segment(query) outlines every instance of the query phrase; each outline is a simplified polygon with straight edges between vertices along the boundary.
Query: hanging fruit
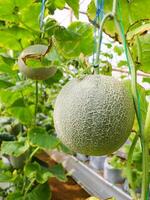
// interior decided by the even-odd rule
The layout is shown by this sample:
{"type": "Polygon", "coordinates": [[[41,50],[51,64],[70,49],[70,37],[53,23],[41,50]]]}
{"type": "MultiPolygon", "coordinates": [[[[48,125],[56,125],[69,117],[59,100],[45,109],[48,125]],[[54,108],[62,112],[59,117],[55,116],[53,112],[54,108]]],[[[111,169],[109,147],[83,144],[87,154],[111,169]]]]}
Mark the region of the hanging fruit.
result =
{"type": "Polygon", "coordinates": [[[37,44],[36,45],[32,45],[23,50],[18,59],[19,70],[24,76],[33,80],[45,80],[51,77],[55,74],[57,70],[55,66],[51,66],[51,62],[46,59],[45,60],[45,55],[48,53],[49,47],[45,45],[37,44]]]}

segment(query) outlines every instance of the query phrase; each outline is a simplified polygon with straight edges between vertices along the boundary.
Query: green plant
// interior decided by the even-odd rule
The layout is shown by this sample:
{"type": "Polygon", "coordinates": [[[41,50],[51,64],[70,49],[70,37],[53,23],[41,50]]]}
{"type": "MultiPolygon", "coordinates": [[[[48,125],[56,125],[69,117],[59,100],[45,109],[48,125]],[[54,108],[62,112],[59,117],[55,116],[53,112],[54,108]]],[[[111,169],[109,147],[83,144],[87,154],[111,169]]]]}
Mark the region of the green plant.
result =
{"type": "MultiPolygon", "coordinates": [[[[97,50],[96,64],[100,65],[99,64],[99,54],[101,50],[102,32],[105,24],[105,31],[113,37],[117,34],[117,38],[116,39],[122,42],[124,46],[125,51],[128,65],[131,76],[131,86],[134,102],[139,129],[138,132],[140,136],[141,140],[142,148],[143,176],[142,183],[142,195],[141,199],[148,199],[148,190],[149,180],[148,175],[149,157],[148,150],[149,152],[148,141],[148,137],[149,133],[147,129],[147,125],[144,122],[146,118],[141,117],[143,111],[140,107],[140,102],[139,91],[137,88],[137,76],[136,72],[139,67],[140,63],[140,69],[149,72],[149,68],[147,64],[149,63],[148,54],[149,50],[144,55],[143,52],[145,48],[145,41],[149,41],[149,34],[145,34],[147,35],[139,38],[139,35],[142,30],[143,26],[141,23],[145,21],[144,25],[146,26],[147,22],[149,23],[149,14],[145,13],[145,5],[148,5],[148,1],[145,0],[143,5],[140,1],[135,5],[135,2],[126,2],[114,0],[113,2],[108,1],[105,5],[105,9],[107,13],[106,13],[101,22],[98,21],[100,28],[99,40],[97,50]],[[141,9],[139,14],[138,12],[135,12],[132,10],[138,7],[139,5],[141,9]],[[135,24],[138,26],[138,31],[135,29],[131,31],[135,24]],[[124,34],[127,32],[127,34],[132,33],[132,37],[130,38],[124,34]],[[145,57],[144,61],[142,58],[143,54],[145,57]],[[132,45],[134,43],[136,50],[132,45]],[[121,10],[121,8],[122,7],[125,9],[121,10]],[[148,21],[144,20],[148,18],[148,21]],[[133,16],[132,11],[134,12],[133,16]]],[[[132,154],[133,154],[135,145],[137,140],[138,135],[134,141],[129,152],[128,157],[128,168],[132,167],[131,166],[132,154]]],[[[93,11],[96,8],[93,0],[90,5],[88,10],[89,12],[89,16],[92,22],[93,16],[93,11]]],[[[149,119],[148,116],[149,112],[148,110],[146,122],[149,123],[149,119]]],[[[133,196],[136,200],[136,193],[132,193],[133,196]]],[[[130,182],[132,178],[130,175],[130,182]]],[[[98,73],[98,69],[96,72],[98,73]]]]}
{"type": "MultiPolygon", "coordinates": [[[[38,193],[41,188],[46,189],[47,193],[45,198],[49,199],[50,195],[50,190],[47,184],[47,180],[52,177],[55,177],[64,182],[66,179],[65,173],[61,165],[55,165],[49,168],[43,166],[37,161],[33,161],[36,159],[33,159],[36,152],[40,150],[47,149],[51,149],[55,148],[59,145],[59,141],[53,135],[49,135],[43,128],[38,127],[34,127],[29,130],[27,134],[27,137],[23,137],[19,135],[18,136],[16,141],[6,141],[2,143],[1,148],[1,153],[5,155],[9,155],[11,157],[16,157],[18,160],[20,156],[25,155],[23,162],[18,168],[15,163],[8,168],[1,168],[1,172],[0,181],[3,182],[8,182],[12,183],[13,190],[7,194],[5,192],[7,199],[13,199],[18,196],[20,199],[24,197],[27,199],[35,193],[38,193]]],[[[45,194],[41,193],[41,197],[45,194]]]]}
{"type": "MultiPolygon", "coordinates": [[[[48,168],[42,166],[40,162],[35,158],[35,154],[40,150],[51,150],[55,148],[62,149],[68,152],[55,136],[52,117],[52,102],[61,87],[62,83],[59,83],[61,77],[65,83],[69,77],[62,78],[62,70],[68,61],[65,57],[58,54],[59,48],[56,49],[56,45],[58,46],[65,37],[66,45],[63,45],[64,49],[71,38],[73,44],[79,43],[78,49],[78,53],[74,52],[73,56],[80,54],[80,49],[82,37],[81,37],[86,29],[90,31],[88,39],[92,40],[92,28],[85,23],[74,23],[70,28],[71,30],[63,28],[55,21],[51,19],[44,24],[44,34],[41,38],[42,33],[40,29],[38,18],[40,12],[41,6],[40,2],[27,1],[25,5],[23,0],[22,0],[18,2],[9,1],[5,2],[0,1],[0,37],[1,35],[0,42],[0,88],[1,116],[10,116],[14,121],[18,119],[19,128],[15,130],[13,124],[10,123],[2,129],[1,140],[1,153],[10,157],[14,157],[18,159],[25,154],[25,159],[22,166],[17,169],[13,166],[7,167],[2,164],[0,180],[2,182],[11,182],[12,191],[8,187],[1,191],[1,195],[7,199],[50,199],[51,195],[51,192],[47,182],[49,178],[56,177],[62,181],[66,181],[66,175],[61,165],[57,164],[48,168]],[[59,67],[55,76],[40,83],[31,81],[26,79],[19,73],[17,63],[18,57],[25,48],[31,45],[40,43],[47,46],[51,44],[49,39],[53,34],[53,43],[51,51],[45,56],[49,63],[59,67]],[[82,35],[74,33],[77,27],[83,28],[82,35]],[[54,32],[54,26],[51,31],[48,29],[50,24],[54,22],[55,30],[54,32]],[[41,114],[47,117],[43,119],[38,113],[43,113],[41,114]],[[72,36],[79,37],[76,42],[72,36]],[[7,9],[7,13],[5,16],[3,10],[7,9]],[[16,136],[12,138],[10,134],[14,134],[16,136]],[[12,38],[7,40],[6,38],[12,38]]],[[[31,67],[34,67],[35,61],[27,60],[27,64],[32,65],[31,67]]],[[[71,1],[67,1],[71,7],[74,6],[71,1]]],[[[90,52],[88,47],[87,49],[87,55],[90,52]]],[[[75,9],[76,14],[79,9],[75,9]]],[[[86,55],[86,50],[83,49],[83,50],[86,55]]],[[[50,10],[47,5],[47,10],[50,10]]]]}
{"type": "Polygon", "coordinates": [[[124,160],[119,157],[115,155],[111,157],[110,156],[108,163],[109,161],[110,166],[111,165],[116,169],[123,169],[125,166],[125,160],[124,160]]]}
{"type": "MultiPolygon", "coordinates": [[[[140,191],[142,180],[142,151],[141,146],[139,138],[138,141],[136,143],[132,157],[132,160],[131,160],[127,157],[126,161],[125,159],[125,164],[123,170],[123,175],[127,180],[128,187],[131,194],[134,195],[137,191],[140,192],[141,190],[140,191]]],[[[130,155],[129,152],[131,150],[131,146],[134,144],[134,140],[135,136],[136,133],[131,133],[131,134],[128,140],[128,143],[124,145],[124,153],[125,151],[126,155],[130,155]]]]}
{"type": "MultiPolygon", "coordinates": [[[[8,154],[13,153],[19,145],[22,154],[25,150],[23,145],[25,141],[25,147],[29,152],[28,163],[30,167],[34,167],[34,172],[38,169],[37,164],[32,162],[30,158],[36,152],[38,148],[47,149],[49,145],[48,141],[42,140],[45,133],[47,140],[50,136],[55,140],[52,114],[53,112],[53,102],[61,88],[73,77],[81,77],[86,74],[91,74],[93,71],[87,57],[92,55],[94,46],[93,35],[93,27],[86,23],[80,22],[73,22],[66,28],[59,25],[58,22],[51,17],[56,9],[64,9],[66,3],[73,11],[77,18],[79,15],[79,1],[65,0],[47,0],[45,6],[46,6],[45,19],[41,27],[38,20],[41,9],[41,1],[26,0],[14,1],[9,0],[5,1],[0,0],[0,103],[0,113],[2,117],[11,117],[14,121],[18,121],[20,128],[15,132],[15,136],[10,135],[13,125],[9,124],[0,127],[0,142],[5,141],[2,143],[3,151],[8,154]],[[51,78],[44,81],[34,82],[26,79],[19,73],[17,61],[20,54],[24,49],[31,45],[39,44],[50,45],[52,40],[52,45],[51,50],[46,58],[49,62],[54,64],[57,68],[56,74],[51,78]],[[32,138],[30,133],[34,133],[35,127],[37,132],[36,141],[32,138]],[[48,116],[47,119],[40,119],[38,112],[48,116]],[[11,146],[13,151],[9,151],[11,146]]],[[[104,13],[108,12],[100,24],[100,17],[96,23],[97,28],[100,25],[100,35],[97,50],[97,54],[96,65],[104,64],[103,70],[96,68],[95,72],[111,75],[112,65],[107,59],[99,60],[99,53],[104,53],[103,56],[111,59],[112,53],[109,55],[101,51],[102,29],[110,36],[124,45],[127,56],[127,63],[123,62],[118,66],[126,64],[130,66],[129,70],[132,76],[132,91],[137,115],[137,119],[139,126],[135,128],[137,132],[130,147],[127,161],[128,177],[129,184],[132,186],[133,177],[130,169],[132,169],[132,160],[134,149],[139,137],[142,145],[142,150],[143,168],[142,166],[143,179],[142,200],[147,199],[148,183],[148,166],[149,158],[148,154],[149,138],[149,110],[147,113],[147,105],[145,102],[145,94],[144,90],[136,86],[137,70],[141,70],[148,73],[150,72],[149,63],[150,63],[149,48],[150,35],[148,31],[150,22],[149,12],[145,12],[149,7],[149,0],[139,1],[113,1],[109,0],[104,3],[104,13]],[[123,9],[120,14],[118,2],[123,9]],[[114,25],[114,21],[119,30],[118,32],[114,25]],[[140,104],[141,116],[139,110],[139,99],[140,104]],[[112,4],[114,5],[112,11],[112,4]]],[[[21,198],[19,185],[23,184],[22,177],[30,174],[24,174],[24,170],[19,169],[20,171],[2,166],[3,172],[6,170],[6,176],[1,176],[1,178],[5,177],[14,183],[18,189],[17,193],[10,193],[9,189],[3,192],[10,195],[10,199],[17,199],[21,198]]],[[[40,199],[45,199],[50,197],[49,189],[46,184],[39,184],[36,188],[37,180],[29,186],[32,186],[26,193],[27,197],[32,200],[33,196],[40,199]],[[45,194],[42,193],[43,188],[45,188],[45,194]]],[[[87,12],[90,22],[94,21],[96,13],[95,1],[92,0],[90,4],[87,12]]],[[[120,54],[123,51],[115,47],[114,50],[120,54]]],[[[62,148],[68,151],[65,147],[59,144],[58,149],[62,148]]],[[[27,64],[33,64],[33,60],[28,60],[27,64]]],[[[135,190],[132,194],[134,198],[136,197],[135,190]]],[[[48,177],[50,173],[45,171],[48,177]]],[[[149,78],[144,80],[149,82],[149,78]]],[[[1,190],[0,194],[4,194],[1,190]]],[[[111,43],[106,46],[111,46],[111,43]]]]}

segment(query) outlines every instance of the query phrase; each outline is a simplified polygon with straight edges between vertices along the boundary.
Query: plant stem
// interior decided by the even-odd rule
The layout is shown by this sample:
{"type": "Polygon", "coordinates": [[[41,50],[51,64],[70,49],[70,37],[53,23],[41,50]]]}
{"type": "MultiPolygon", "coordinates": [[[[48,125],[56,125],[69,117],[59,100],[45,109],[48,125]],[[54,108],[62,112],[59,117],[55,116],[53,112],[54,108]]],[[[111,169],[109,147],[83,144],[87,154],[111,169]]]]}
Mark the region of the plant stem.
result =
{"type": "Polygon", "coordinates": [[[133,154],[135,147],[139,137],[137,133],[136,134],[133,140],[130,148],[128,153],[127,162],[127,172],[128,170],[127,176],[128,182],[131,187],[131,191],[129,192],[131,192],[131,196],[135,199],[136,199],[135,186],[134,188],[132,173],[131,167],[133,154]]]}
{"type": "Polygon", "coordinates": [[[149,182],[149,165],[150,161],[149,150],[150,132],[150,101],[149,104],[146,118],[144,130],[144,134],[143,149],[143,160],[142,164],[143,168],[143,172],[142,187],[142,194],[141,199],[144,200],[148,200],[149,182]]]}
{"type": "Polygon", "coordinates": [[[99,22],[99,26],[100,28],[99,33],[98,44],[96,54],[96,59],[95,64],[96,68],[94,68],[94,73],[97,74],[99,73],[99,60],[101,49],[102,37],[103,29],[104,25],[108,19],[113,19],[116,14],[117,6],[117,4],[118,0],[113,0],[113,5],[112,12],[105,14],[105,15],[100,23],[100,19],[99,22]]]}
{"type": "Polygon", "coordinates": [[[113,6],[112,11],[114,17],[117,13],[117,8],[118,0],[113,0],[113,6]]]}
{"type": "Polygon", "coordinates": [[[139,100],[137,88],[137,76],[134,62],[132,56],[132,55],[126,41],[126,39],[122,32],[122,28],[120,23],[115,16],[114,20],[117,27],[120,33],[120,35],[124,43],[125,47],[125,51],[127,58],[128,64],[130,65],[131,75],[131,86],[136,113],[137,118],[139,127],[139,131],[142,147],[142,168],[143,172],[142,183],[142,195],[141,200],[147,200],[148,195],[149,181],[149,147],[148,145],[149,141],[148,137],[147,137],[150,126],[148,123],[150,124],[150,107],[147,116],[147,126],[145,123],[145,127],[143,131],[143,125],[139,108],[139,100]]]}
{"type": "Polygon", "coordinates": [[[36,123],[36,119],[38,108],[38,81],[36,81],[36,93],[35,106],[35,125],[36,123]]]}
{"type": "Polygon", "coordinates": [[[137,84],[137,76],[134,62],[132,56],[132,55],[129,48],[125,38],[126,37],[122,35],[122,28],[120,22],[116,19],[118,18],[114,17],[114,21],[117,28],[121,37],[123,42],[124,42],[126,46],[125,50],[126,56],[127,54],[128,64],[129,64],[131,68],[130,67],[131,77],[131,87],[134,103],[134,105],[135,109],[138,122],[139,126],[139,133],[142,140],[142,135],[143,129],[141,120],[140,116],[140,112],[138,106],[138,101],[137,84]]]}
{"type": "MultiPolygon", "coordinates": [[[[143,125],[140,116],[138,105],[138,100],[137,85],[136,81],[137,83],[136,77],[137,79],[136,72],[134,62],[129,48],[127,44],[127,53],[129,57],[129,59],[131,66],[131,78],[132,76],[131,83],[132,91],[134,102],[136,113],[137,118],[139,126],[139,131],[141,139],[142,149],[142,160],[143,158],[142,167],[143,171],[142,182],[142,195],[141,200],[146,200],[147,198],[148,189],[149,185],[149,145],[148,147],[149,140],[147,136],[148,134],[148,128],[150,125],[148,125],[148,123],[150,124],[150,107],[147,115],[147,126],[145,123],[145,127],[143,131],[143,125]]],[[[115,21],[117,26],[121,31],[120,23],[116,20],[115,21]]]]}
{"type": "Polygon", "coordinates": [[[27,162],[31,161],[31,160],[34,155],[40,148],[41,147],[36,147],[36,148],[31,154],[27,162]]]}
{"type": "MultiPolygon", "coordinates": [[[[113,14],[111,13],[107,13],[102,20],[100,24],[99,36],[98,41],[97,49],[96,54],[96,58],[95,65],[98,66],[99,66],[99,59],[101,50],[101,46],[102,38],[103,28],[105,23],[108,19],[113,17],[113,14]]],[[[94,68],[94,73],[97,74],[99,73],[99,67],[95,67],[97,68],[94,68]]]]}
{"type": "MultiPolygon", "coordinates": [[[[147,196],[147,193],[149,185],[149,168],[148,170],[149,162],[149,150],[148,148],[149,140],[148,138],[150,126],[150,104],[149,107],[144,130],[143,132],[143,127],[140,110],[139,107],[139,100],[137,88],[137,77],[135,65],[133,60],[132,55],[129,48],[125,37],[123,28],[120,21],[118,21],[117,16],[117,6],[119,1],[117,0],[113,0],[113,7],[112,12],[105,15],[100,25],[100,29],[98,45],[97,50],[96,61],[96,65],[100,66],[99,65],[99,56],[101,48],[102,34],[103,27],[106,21],[109,17],[114,18],[114,20],[116,27],[117,27],[125,47],[125,51],[127,58],[128,64],[130,68],[131,76],[131,86],[134,104],[137,118],[139,127],[139,133],[141,141],[142,147],[142,153],[143,163],[142,161],[143,169],[142,188],[142,199],[140,200],[146,200],[147,196]]],[[[131,164],[132,156],[131,156],[134,150],[134,146],[136,143],[136,139],[132,145],[129,156],[129,165],[131,164]]],[[[98,73],[98,71],[99,70],[95,69],[95,73],[98,73]]]]}
{"type": "Polygon", "coordinates": [[[26,186],[27,179],[26,176],[23,176],[23,184],[21,193],[24,194],[26,186]]]}
{"type": "Polygon", "coordinates": [[[30,184],[28,186],[25,191],[24,196],[26,196],[26,195],[32,186],[35,180],[31,180],[30,184]]]}

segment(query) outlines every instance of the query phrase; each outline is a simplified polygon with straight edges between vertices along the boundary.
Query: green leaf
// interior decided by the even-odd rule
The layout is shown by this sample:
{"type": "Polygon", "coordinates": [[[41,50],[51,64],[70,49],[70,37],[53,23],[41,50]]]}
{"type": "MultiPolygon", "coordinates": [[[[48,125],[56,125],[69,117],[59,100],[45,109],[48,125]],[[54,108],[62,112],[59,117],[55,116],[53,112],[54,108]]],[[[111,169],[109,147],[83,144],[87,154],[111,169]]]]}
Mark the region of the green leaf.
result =
{"type": "Polygon", "coordinates": [[[42,184],[46,182],[49,178],[56,177],[58,180],[63,181],[67,181],[67,178],[65,174],[65,170],[63,168],[61,164],[57,164],[49,168],[46,168],[40,165],[39,163],[35,162],[34,163],[30,163],[24,167],[24,172],[27,177],[31,180],[31,179],[35,180],[34,179],[39,183],[42,184]]]}
{"type": "Polygon", "coordinates": [[[106,45],[108,49],[112,48],[112,44],[110,43],[104,43],[105,47],[106,45]]]}
{"type": "Polygon", "coordinates": [[[25,166],[24,171],[25,174],[30,180],[34,179],[33,180],[35,179],[38,183],[42,184],[46,182],[47,182],[47,181],[50,177],[54,177],[54,176],[47,168],[43,167],[39,164],[36,162],[32,163],[29,163],[29,164],[25,166]]]}
{"type": "Polygon", "coordinates": [[[1,103],[4,103],[7,107],[12,105],[18,98],[21,98],[21,93],[19,92],[15,92],[8,89],[4,89],[0,91],[0,99],[1,103]]]}
{"type": "Polygon", "coordinates": [[[11,107],[24,107],[25,106],[24,99],[22,98],[18,98],[15,102],[14,101],[12,105],[11,103],[11,107]]]}
{"type": "Polygon", "coordinates": [[[49,135],[45,130],[45,129],[38,127],[36,127],[32,129],[28,132],[28,139],[31,144],[35,146],[39,147],[43,149],[53,149],[57,147],[59,143],[59,140],[54,136],[53,135],[49,135]]]}
{"type": "Polygon", "coordinates": [[[18,200],[24,200],[24,196],[23,198],[21,191],[16,191],[14,192],[10,192],[7,197],[7,200],[15,200],[13,199],[18,200]]]}
{"type": "Polygon", "coordinates": [[[143,80],[143,82],[147,82],[150,83],[150,77],[144,77],[143,80]]]}
{"type": "Polygon", "coordinates": [[[10,63],[10,58],[6,59],[8,58],[0,55],[0,72],[5,73],[9,73],[7,74],[12,75],[16,74],[16,72],[12,70],[14,64],[15,63],[11,61],[10,63]]]}
{"type": "Polygon", "coordinates": [[[12,107],[7,110],[11,113],[12,116],[16,118],[21,122],[25,124],[31,124],[33,119],[33,115],[31,109],[30,109],[27,107],[15,106],[17,107],[12,107]]]}
{"type": "Polygon", "coordinates": [[[59,70],[57,70],[56,74],[52,77],[44,81],[47,85],[51,85],[55,83],[58,83],[61,78],[63,77],[63,73],[59,70]]]}
{"type": "Polygon", "coordinates": [[[107,58],[112,59],[113,58],[113,54],[107,53],[103,53],[103,52],[100,54],[107,58]]]}
{"type": "Polygon", "coordinates": [[[124,51],[123,47],[117,46],[115,46],[113,50],[114,50],[114,52],[118,54],[118,56],[122,55],[122,54],[124,51]]]}
{"type": "Polygon", "coordinates": [[[56,20],[52,19],[53,18],[48,18],[44,24],[44,25],[43,29],[44,27],[44,32],[47,33],[47,34],[50,38],[54,33],[55,31],[59,26],[56,20]]]}
{"type": "Polygon", "coordinates": [[[10,34],[12,33],[7,32],[7,30],[0,30],[0,46],[7,49],[11,49],[12,48],[14,50],[21,50],[21,47],[19,41],[18,42],[15,36],[15,35],[10,34]]]}
{"type": "Polygon", "coordinates": [[[90,20],[94,21],[94,20],[96,17],[96,8],[95,1],[93,0],[91,0],[90,4],[88,5],[87,14],[90,20]]]}
{"type": "Polygon", "coordinates": [[[61,142],[58,148],[59,150],[67,154],[73,155],[73,152],[69,149],[67,148],[69,147],[67,147],[62,143],[61,142]]]}
{"type": "MultiPolygon", "coordinates": [[[[18,28],[21,29],[20,26],[26,28],[26,32],[24,28],[24,35],[21,39],[23,46],[27,45],[27,43],[29,44],[30,37],[31,38],[32,38],[40,32],[39,21],[39,16],[41,8],[41,2],[37,2],[32,0],[25,0],[27,1],[21,0],[14,0],[16,1],[6,0],[4,1],[0,0],[0,20],[5,20],[9,22],[14,22],[14,24],[17,24],[18,28]],[[27,41],[26,34],[30,35],[30,36],[27,41]],[[32,9],[32,13],[31,11],[32,9]]],[[[21,33],[14,29],[15,34],[14,35],[7,33],[7,37],[4,37],[3,31],[1,34],[0,34],[4,40],[3,43],[2,42],[2,38],[0,41],[2,44],[6,43],[7,44],[6,48],[10,48],[12,43],[12,48],[14,48],[16,50],[20,48],[20,45],[17,39],[15,44],[16,35],[18,38],[18,32],[19,34],[21,33]],[[11,42],[11,37],[9,36],[12,36],[12,40],[11,42]]]]}
{"type": "Polygon", "coordinates": [[[19,98],[17,99],[15,100],[17,101],[12,102],[14,103],[10,105],[12,106],[8,108],[8,112],[10,112],[12,116],[16,118],[21,122],[25,124],[31,124],[33,120],[34,116],[33,112],[32,107],[26,106],[24,100],[25,99],[19,98]]]}
{"type": "Polygon", "coordinates": [[[24,92],[24,91],[29,89],[30,90],[32,86],[32,82],[31,82],[28,80],[24,80],[22,81],[17,81],[17,84],[16,85],[11,87],[10,90],[10,91],[14,93],[15,92],[24,92]]]}
{"type": "Polygon", "coordinates": [[[46,200],[50,200],[51,198],[51,193],[50,188],[48,184],[49,183],[44,183],[46,184],[40,184],[29,193],[27,195],[25,198],[25,200],[43,200],[41,199],[46,200]]]}
{"type": "Polygon", "coordinates": [[[4,62],[9,65],[13,66],[15,63],[15,59],[11,57],[9,57],[5,55],[1,55],[1,57],[3,61],[4,62]]]}
{"type": "Polygon", "coordinates": [[[26,6],[31,4],[32,2],[33,4],[33,0],[25,0],[27,1],[21,0],[14,0],[16,1],[8,0],[4,0],[6,1],[0,0],[0,20],[4,20],[14,22],[18,20],[18,15],[20,11],[26,7],[26,6]]]}
{"type": "Polygon", "coordinates": [[[49,168],[49,170],[58,180],[63,181],[67,181],[67,177],[66,176],[65,171],[61,164],[57,164],[49,168]]]}
{"type": "Polygon", "coordinates": [[[117,67],[120,67],[127,66],[127,61],[123,60],[120,60],[118,64],[117,63],[117,67]]]}
{"type": "Polygon", "coordinates": [[[137,56],[139,59],[140,65],[140,70],[141,70],[147,73],[150,73],[150,33],[148,34],[146,34],[139,37],[140,49],[140,56],[139,58],[138,56],[137,47],[137,43],[135,42],[133,47],[132,50],[134,57],[136,63],[137,56]]]}
{"type": "Polygon", "coordinates": [[[40,33],[39,15],[41,10],[41,3],[37,2],[38,3],[31,4],[31,5],[24,8],[21,13],[21,21],[22,25],[24,25],[27,29],[32,31],[33,34],[37,34],[38,31],[40,33]]]}
{"type": "Polygon", "coordinates": [[[46,6],[48,9],[50,14],[54,14],[54,11],[58,8],[59,9],[63,9],[65,5],[65,0],[47,0],[46,2],[46,6]]]}
{"type": "Polygon", "coordinates": [[[146,100],[146,92],[144,88],[138,84],[138,88],[137,86],[138,90],[140,103],[141,115],[142,121],[144,125],[145,123],[145,122],[147,111],[148,104],[146,100]]]}
{"type": "Polygon", "coordinates": [[[71,7],[74,12],[75,15],[78,19],[79,15],[79,0],[65,0],[67,4],[71,7]]]}
{"type": "Polygon", "coordinates": [[[21,155],[27,151],[29,147],[29,146],[26,142],[22,141],[7,141],[9,142],[4,141],[3,143],[2,141],[1,150],[2,154],[12,155],[16,157],[20,156],[21,155]]]}
{"type": "Polygon", "coordinates": [[[10,171],[5,171],[0,169],[0,182],[12,182],[12,175],[10,171]]]}
{"type": "Polygon", "coordinates": [[[55,31],[55,37],[57,41],[72,41],[74,39],[76,41],[80,40],[81,36],[80,38],[80,34],[65,28],[66,27],[59,26],[61,27],[58,27],[55,31]]]}
{"type": "Polygon", "coordinates": [[[19,50],[23,50],[21,49],[24,48],[29,45],[32,40],[34,39],[33,34],[29,31],[23,28],[17,27],[18,26],[14,26],[10,28],[7,28],[0,30],[0,46],[7,49],[19,50]]]}
{"type": "MultiPolygon", "coordinates": [[[[121,17],[122,16],[124,29],[126,34],[129,27],[138,21],[142,20],[143,22],[144,20],[145,19],[150,19],[150,12],[146,12],[144,11],[150,8],[149,0],[145,0],[141,1],[142,0],[131,1],[119,0],[121,9],[121,16],[118,12],[117,14],[117,18],[120,20],[121,17]]],[[[107,21],[104,27],[105,32],[110,36],[116,39],[117,40],[119,39],[118,34],[117,28],[115,26],[113,20],[108,20],[110,21],[107,21]]],[[[92,21],[95,19],[96,15],[96,11],[95,0],[92,0],[88,7],[88,16],[92,21]]],[[[104,5],[104,13],[107,13],[112,11],[113,0],[107,0],[104,5]]]]}
{"type": "Polygon", "coordinates": [[[1,158],[0,163],[0,170],[6,172],[8,171],[9,173],[10,171],[9,172],[10,169],[11,168],[10,165],[5,164],[2,160],[1,158]]]}
{"type": "Polygon", "coordinates": [[[65,28],[62,35],[62,32],[58,30],[55,34],[56,34],[56,46],[58,51],[66,58],[72,58],[77,57],[82,53],[85,55],[91,55],[93,52],[94,45],[93,38],[93,30],[92,26],[88,25],[87,23],[79,22],[73,22],[68,28],[66,31],[65,28]]]}
{"type": "Polygon", "coordinates": [[[51,51],[49,52],[48,53],[45,57],[50,61],[51,61],[53,65],[58,65],[59,67],[62,62],[62,59],[61,61],[60,56],[57,51],[55,47],[52,47],[51,51]]]}
{"type": "Polygon", "coordinates": [[[49,13],[49,14],[53,15],[55,10],[56,10],[56,8],[54,2],[56,0],[47,0],[46,3],[46,8],[48,9],[49,13]]]}
{"type": "Polygon", "coordinates": [[[136,27],[134,26],[133,25],[132,29],[127,32],[127,40],[133,42],[130,40],[133,40],[135,36],[140,35],[141,35],[145,32],[149,30],[150,30],[150,20],[146,20],[145,23],[142,21],[141,21],[137,24],[136,22],[136,27]]]}
{"type": "MultiPolygon", "coordinates": [[[[147,108],[148,104],[146,100],[146,92],[144,88],[140,85],[138,83],[137,87],[139,99],[140,104],[141,118],[143,125],[144,127],[147,112],[147,108]]],[[[129,80],[125,80],[124,83],[128,90],[131,92],[131,82],[129,80]]]]}
{"type": "Polygon", "coordinates": [[[2,80],[0,80],[0,89],[5,88],[3,89],[10,87],[14,85],[14,84],[8,81],[2,80]]]}
{"type": "Polygon", "coordinates": [[[63,9],[65,5],[65,0],[54,0],[54,5],[55,3],[56,8],[63,9]]]}
{"type": "Polygon", "coordinates": [[[41,199],[46,200],[50,200],[51,198],[51,193],[50,188],[48,184],[49,183],[44,183],[46,184],[40,184],[35,187],[32,191],[28,193],[24,196],[20,191],[8,193],[10,194],[7,196],[7,200],[43,200],[41,199]]]}

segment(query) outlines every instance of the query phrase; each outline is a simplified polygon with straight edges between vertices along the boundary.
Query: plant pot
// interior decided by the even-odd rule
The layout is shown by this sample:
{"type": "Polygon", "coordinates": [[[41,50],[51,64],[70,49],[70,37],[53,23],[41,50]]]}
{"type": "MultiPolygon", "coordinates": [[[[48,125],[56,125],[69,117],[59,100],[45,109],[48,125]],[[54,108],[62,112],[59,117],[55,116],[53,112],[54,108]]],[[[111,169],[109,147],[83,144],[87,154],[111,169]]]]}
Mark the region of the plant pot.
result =
{"type": "Polygon", "coordinates": [[[89,160],[89,157],[83,154],[77,153],[76,155],[77,159],[84,162],[89,160]]]}
{"type": "Polygon", "coordinates": [[[108,158],[106,158],[104,164],[104,178],[110,182],[114,184],[121,183],[125,182],[124,181],[124,178],[122,176],[122,171],[121,169],[117,169],[112,166],[108,163],[108,158]]]}
{"type": "Polygon", "coordinates": [[[27,154],[25,153],[19,156],[20,157],[10,156],[9,160],[10,158],[10,162],[13,167],[17,169],[22,168],[24,167],[22,166],[24,166],[27,154]]]}
{"type": "Polygon", "coordinates": [[[103,170],[104,168],[104,164],[106,157],[107,156],[90,156],[90,160],[89,165],[93,168],[97,170],[103,170]]]}

